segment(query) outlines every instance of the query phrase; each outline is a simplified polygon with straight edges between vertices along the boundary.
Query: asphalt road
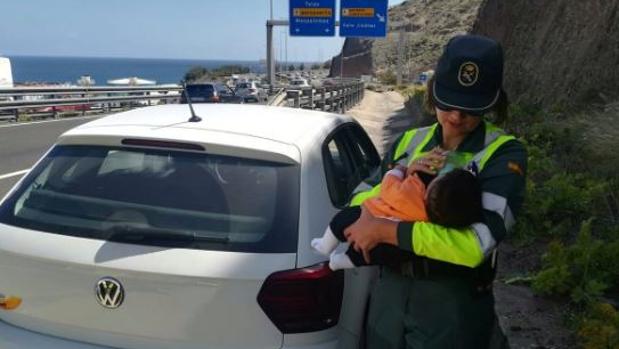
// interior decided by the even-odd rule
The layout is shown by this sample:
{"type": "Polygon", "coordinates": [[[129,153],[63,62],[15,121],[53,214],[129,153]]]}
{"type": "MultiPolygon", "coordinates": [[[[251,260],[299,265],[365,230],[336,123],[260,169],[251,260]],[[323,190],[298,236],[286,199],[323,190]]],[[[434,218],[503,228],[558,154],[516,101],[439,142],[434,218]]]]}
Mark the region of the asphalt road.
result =
{"type": "Polygon", "coordinates": [[[3,197],[6,192],[19,180],[26,170],[30,168],[50,147],[55,141],[60,134],[74,127],[102,116],[80,117],[30,123],[10,124],[6,124],[0,125],[0,197],[3,197]]]}

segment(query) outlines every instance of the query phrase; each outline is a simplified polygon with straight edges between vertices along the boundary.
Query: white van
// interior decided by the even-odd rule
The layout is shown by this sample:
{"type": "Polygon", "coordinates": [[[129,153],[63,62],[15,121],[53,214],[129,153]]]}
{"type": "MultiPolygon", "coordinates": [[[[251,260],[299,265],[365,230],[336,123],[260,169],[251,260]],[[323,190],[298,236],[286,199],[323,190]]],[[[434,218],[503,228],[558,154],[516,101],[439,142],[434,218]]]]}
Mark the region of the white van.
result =
{"type": "Polygon", "coordinates": [[[0,88],[12,88],[13,86],[13,81],[11,65],[9,58],[4,57],[0,57],[0,88]]]}
{"type": "MultiPolygon", "coordinates": [[[[13,79],[11,65],[9,58],[4,57],[0,57],[0,89],[13,88],[13,79]]],[[[13,101],[13,97],[8,97],[0,95],[0,102],[8,102],[13,101]]],[[[0,114],[4,114],[6,112],[0,111],[0,114]]],[[[0,116],[0,120],[5,119],[0,116]]]]}

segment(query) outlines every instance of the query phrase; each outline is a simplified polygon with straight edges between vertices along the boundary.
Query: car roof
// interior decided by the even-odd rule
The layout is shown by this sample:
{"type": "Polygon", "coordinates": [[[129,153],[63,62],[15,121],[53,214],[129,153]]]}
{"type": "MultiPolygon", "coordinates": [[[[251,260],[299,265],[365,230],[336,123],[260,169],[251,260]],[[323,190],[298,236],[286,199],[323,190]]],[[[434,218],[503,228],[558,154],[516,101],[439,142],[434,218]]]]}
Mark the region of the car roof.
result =
{"type": "MultiPolygon", "coordinates": [[[[188,105],[171,104],[140,108],[105,117],[79,126],[65,133],[62,137],[83,136],[102,134],[124,137],[148,135],[149,130],[159,135],[166,129],[171,130],[167,134],[175,134],[174,130],[187,130],[204,131],[253,137],[289,144],[302,148],[308,138],[316,140],[339,124],[353,119],[348,116],[308,110],[279,107],[241,104],[194,104],[193,107],[197,115],[203,119],[199,122],[188,122],[191,115],[188,105]]],[[[205,141],[199,138],[195,141],[205,141]]]]}

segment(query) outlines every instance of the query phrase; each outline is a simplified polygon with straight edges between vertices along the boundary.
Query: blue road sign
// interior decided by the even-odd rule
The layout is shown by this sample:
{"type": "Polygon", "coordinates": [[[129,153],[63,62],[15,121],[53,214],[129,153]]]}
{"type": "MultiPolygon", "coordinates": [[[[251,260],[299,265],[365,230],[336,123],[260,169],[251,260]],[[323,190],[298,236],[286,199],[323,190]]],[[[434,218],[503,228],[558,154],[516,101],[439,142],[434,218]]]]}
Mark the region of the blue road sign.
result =
{"type": "Polygon", "coordinates": [[[341,0],[340,9],[340,24],[339,35],[343,37],[386,37],[388,13],[388,0],[341,0]]]}
{"type": "Polygon", "coordinates": [[[291,36],[335,36],[335,0],[289,0],[289,27],[291,36]]]}

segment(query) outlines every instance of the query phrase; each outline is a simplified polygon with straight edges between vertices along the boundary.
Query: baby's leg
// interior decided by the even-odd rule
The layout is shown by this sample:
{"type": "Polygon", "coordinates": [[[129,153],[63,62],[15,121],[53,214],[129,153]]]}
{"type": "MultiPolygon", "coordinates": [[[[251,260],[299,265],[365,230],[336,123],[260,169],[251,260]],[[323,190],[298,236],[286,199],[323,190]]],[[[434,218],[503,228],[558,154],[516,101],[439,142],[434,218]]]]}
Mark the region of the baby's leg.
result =
{"type": "Polygon", "coordinates": [[[324,255],[329,255],[335,248],[339,242],[345,242],[346,240],[344,233],[345,228],[355,222],[359,217],[361,213],[361,207],[348,207],[338,212],[331,221],[322,238],[316,238],[311,241],[312,248],[324,255]]]}
{"type": "Polygon", "coordinates": [[[344,253],[333,253],[330,255],[329,266],[331,270],[349,269],[364,264],[357,264],[359,263],[363,263],[363,257],[360,253],[356,252],[352,246],[349,246],[348,250],[344,253]]]}

